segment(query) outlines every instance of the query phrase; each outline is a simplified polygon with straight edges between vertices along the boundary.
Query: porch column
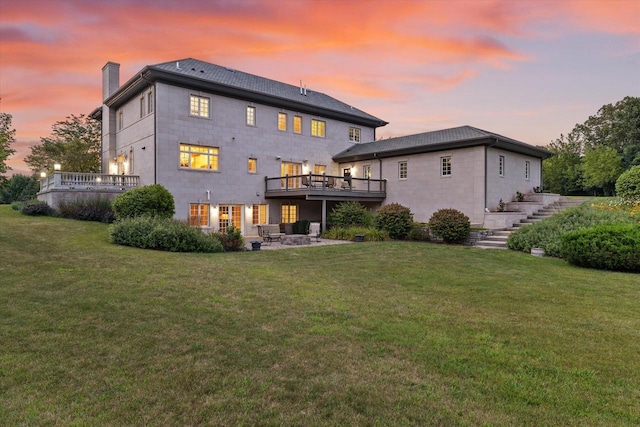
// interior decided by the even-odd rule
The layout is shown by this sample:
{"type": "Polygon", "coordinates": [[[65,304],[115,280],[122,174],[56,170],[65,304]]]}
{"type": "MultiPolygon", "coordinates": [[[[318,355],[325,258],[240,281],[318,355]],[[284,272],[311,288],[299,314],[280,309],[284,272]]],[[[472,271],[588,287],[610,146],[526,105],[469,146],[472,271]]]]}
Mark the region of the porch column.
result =
{"type": "Polygon", "coordinates": [[[326,229],[326,199],[322,199],[322,224],[321,224],[323,233],[326,229]]]}

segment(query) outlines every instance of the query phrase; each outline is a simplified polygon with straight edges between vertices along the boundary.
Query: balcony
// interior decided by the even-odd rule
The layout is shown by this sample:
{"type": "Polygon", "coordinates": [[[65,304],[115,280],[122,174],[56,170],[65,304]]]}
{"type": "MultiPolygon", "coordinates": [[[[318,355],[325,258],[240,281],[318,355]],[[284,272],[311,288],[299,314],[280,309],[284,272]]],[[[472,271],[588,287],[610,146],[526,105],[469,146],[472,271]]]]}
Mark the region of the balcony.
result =
{"type": "Polygon", "coordinates": [[[40,180],[40,193],[55,190],[102,190],[125,191],[139,186],[139,176],[129,175],[115,175],[87,173],[63,172],[54,172],[54,173],[40,180]]]}
{"type": "Polygon", "coordinates": [[[386,180],[357,178],[351,177],[311,174],[304,175],[288,175],[281,177],[265,177],[265,198],[303,198],[307,200],[354,200],[380,202],[386,198],[386,180]]]}

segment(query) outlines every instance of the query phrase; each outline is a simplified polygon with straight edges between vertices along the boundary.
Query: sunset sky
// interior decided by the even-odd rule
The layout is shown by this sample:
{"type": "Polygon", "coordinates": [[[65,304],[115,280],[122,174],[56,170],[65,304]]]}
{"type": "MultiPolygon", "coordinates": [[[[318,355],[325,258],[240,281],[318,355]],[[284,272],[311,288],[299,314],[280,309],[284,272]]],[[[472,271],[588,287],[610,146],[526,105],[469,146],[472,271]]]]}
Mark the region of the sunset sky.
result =
{"type": "Polygon", "coordinates": [[[246,0],[0,0],[0,111],[11,114],[17,134],[16,154],[7,161],[15,173],[31,173],[22,160],[41,137],[49,136],[52,124],[71,114],[87,114],[101,104],[101,69],[107,61],[120,62],[122,83],[146,65],[191,57],[295,85],[302,81],[309,89],[326,93],[391,123],[378,130],[377,137],[399,136],[468,124],[536,145],[545,145],[596,113],[602,105],[617,102],[625,96],[640,96],[640,0],[572,1],[479,0],[475,1],[246,0]]]}

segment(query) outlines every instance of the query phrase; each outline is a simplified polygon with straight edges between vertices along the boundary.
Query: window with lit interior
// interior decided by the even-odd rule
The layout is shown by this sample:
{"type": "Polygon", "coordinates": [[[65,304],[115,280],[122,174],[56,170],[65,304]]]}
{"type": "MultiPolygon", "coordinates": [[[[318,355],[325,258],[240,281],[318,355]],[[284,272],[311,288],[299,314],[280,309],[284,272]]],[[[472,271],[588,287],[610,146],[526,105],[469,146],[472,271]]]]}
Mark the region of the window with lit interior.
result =
{"type": "Polygon", "coordinates": [[[207,118],[209,117],[209,98],[204,97],[200,96],[192,95],[190,97],[190,115],[198,117],[207,118]]]}
{"type": "Polygon", "coordinates": [[[278,113],[278,130],[282,131],[286,131],[287,129],[287,114],[285,113],[278,113]]]}
{"type": "Polygon", "coordinates": [[[252,106],[247,106],[246,113],[246,124],[249,126],[255,126],[256,124],[256,108],[252,106]]]}
{"type": "Polygon", "coordinates": [[[297,220],[297,205],[282,205],[281,213],[282,217],[282,222],[285,223],[295,223],[297,220]]]}
{"type": "Polygon", "coordinates": [[[219,149],[215,147],[199,146],[180,143],[180,167],[189,169],[206,170],[217,171],[219,162],[219,149]]]}
{"type": "Polygon", "coordinates": [[[204,227],[209,227],[209,214],[210,204],[192,203],[190,205],[190,210],[189,223],[191,226],[204,227]]]}
{"type": "Polygon", "coordinates": [[[325,137],[325,131],[326,123],[323,121],[313,119],[311,122],[311,135],[317,137],[325,137]]]}
{"type": "Polygon", "coordinates": [[[253,158],[249,158],[248,161],[248,173],[253,173],[253,174],[257,173],[257,159],[253,158]]]}
{"type": "Polygon", "coordinates": [[[294,116],[293,121],[293,132],[299,134],[303,133],[302,132],[302,117],[300,116],[294,116]]]}
{"type": "Polygon", "coordinates": [[[252,207],[252,225],[264,224],[268,223],[267,218],[267,205],[263,204],[253,204],[252,207]]]}

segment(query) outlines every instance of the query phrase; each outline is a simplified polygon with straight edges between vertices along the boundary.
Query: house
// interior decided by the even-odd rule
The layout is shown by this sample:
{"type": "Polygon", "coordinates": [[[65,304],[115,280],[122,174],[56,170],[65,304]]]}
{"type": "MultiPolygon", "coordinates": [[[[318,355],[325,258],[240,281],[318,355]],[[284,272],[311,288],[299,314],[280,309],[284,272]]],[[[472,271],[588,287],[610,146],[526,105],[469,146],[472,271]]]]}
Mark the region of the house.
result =
{"type": "Polygon", "coordinates": [[[103,69],[103,106],[92,113],[92,117],[102,120],[102,173],[108,175],[139,177],[139,185],[162,184],[174,195],[177,218],[212,231],[224,230],[231,223],[246,235],[257,235],[257,225],[267,223],[292,223],[300,219],[326,223],[327,213],[341,201],[356,200],[375,210],[383,204],[397,202],[409,207],[418,221],[426,221],[438,208],[451,207],[464,211],[474,223],[482,224],[485,208],[495,208],[500,198],[511,200],[517,191],[529,192],[541,182],[541,162],[549,153],[521,142],[468,126],[440,131],[376,141],[376,130],[387,122],[327,95],[299,86],[287,84],[194,59],[188,58],[145,67],[120,86],[119,64],[108,62],[103,69]]]}

